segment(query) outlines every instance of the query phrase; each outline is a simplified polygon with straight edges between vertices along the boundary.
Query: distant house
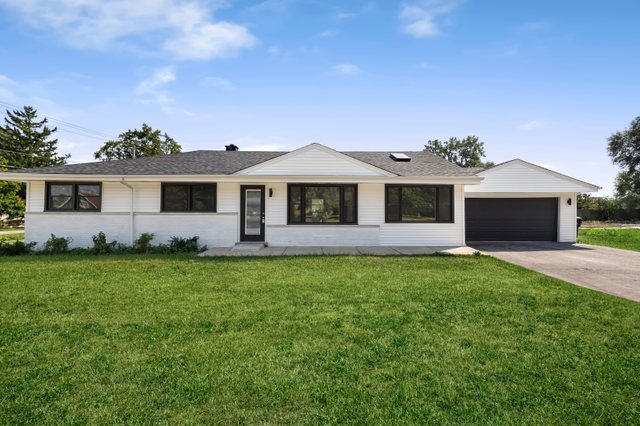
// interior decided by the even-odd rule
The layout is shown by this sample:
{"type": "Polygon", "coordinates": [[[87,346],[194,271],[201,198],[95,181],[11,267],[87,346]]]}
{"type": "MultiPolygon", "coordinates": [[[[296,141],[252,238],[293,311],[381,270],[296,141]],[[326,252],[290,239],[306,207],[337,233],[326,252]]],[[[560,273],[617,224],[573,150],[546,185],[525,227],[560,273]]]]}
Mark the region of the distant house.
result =
{"type": "Polygon", "coordinates": [[[243,241],[259,241],[274,246],[362,246],[385,245],[427,246],[464,245],[467,241],[536,240],[571,242],[576,240],[576,193],[598,191],[597,186],[516,159],[485,170],[462,168],[428,152],[339,152],[319,144],[312,144],[290,152],[248,152],[229,145],[225,151],[196,151],[164,156],[0,172],[0,179],[27,182],[26,240],[42,244],[52,234],[73,238],[73,246],[89,246],[92,236],[102,230],[111,241],[130,242],[143,232],[152,232],[159,243],[173,236],[199,236],[202,243],[212,247],[227,247],[243,241]]]}

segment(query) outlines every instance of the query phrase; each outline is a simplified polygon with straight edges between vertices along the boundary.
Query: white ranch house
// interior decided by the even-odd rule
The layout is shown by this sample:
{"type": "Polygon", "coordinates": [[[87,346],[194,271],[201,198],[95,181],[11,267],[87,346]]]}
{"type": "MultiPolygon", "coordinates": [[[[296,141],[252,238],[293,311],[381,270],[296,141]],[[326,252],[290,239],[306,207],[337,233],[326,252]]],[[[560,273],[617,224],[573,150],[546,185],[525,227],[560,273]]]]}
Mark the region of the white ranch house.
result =
{"type": "Polygon", "coordinates": [[[520,160],[514,160],[486,169],[464,169],[428,152],[339,152],[319,144],[312,144],[290,152],[248,152],[229,145],[225,151],[197,151],[158,157],[18,170],[0,173],[0,179],[27,182],[26,241],[42,244],[53,234],[73,238],[72,247],[91,246],[91,236],[103,231],[109,240],[130,243],[143,232],[155,233],[155,242],[164,242],[173,236],[199,236],[202,243],[212,247],[230,247],[241,241],[258,241],[273,246],[461,246],[469,241],[538,240],[572,242],[576,240],[576,196],[578,192],[595,192],[599,187],[520,160]]]}

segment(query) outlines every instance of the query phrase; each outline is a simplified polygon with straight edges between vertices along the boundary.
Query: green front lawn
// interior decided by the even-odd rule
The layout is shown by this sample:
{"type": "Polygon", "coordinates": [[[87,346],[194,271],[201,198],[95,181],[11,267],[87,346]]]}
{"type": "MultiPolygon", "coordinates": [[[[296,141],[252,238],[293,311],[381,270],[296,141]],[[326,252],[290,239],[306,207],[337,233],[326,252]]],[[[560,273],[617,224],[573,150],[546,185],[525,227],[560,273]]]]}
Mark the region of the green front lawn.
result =
{"type": "Polygon", "coordinates": [[[0,260],[0,424],[101,423],[213,423],[220,424],[243,423],[479,423],[574,423],[629,424],[640,419],[640,304],[581,288],[487,257],[333,257],[196,259],[186,256],[73,257],[27,256],[0,260]]]}
{"type": "Polygon", "coordinates": [[[616,248],[631,250],[640,251],[640,229],[616,228],[579,228],[578,242],[586,244],[606,246],[616,248]]]}

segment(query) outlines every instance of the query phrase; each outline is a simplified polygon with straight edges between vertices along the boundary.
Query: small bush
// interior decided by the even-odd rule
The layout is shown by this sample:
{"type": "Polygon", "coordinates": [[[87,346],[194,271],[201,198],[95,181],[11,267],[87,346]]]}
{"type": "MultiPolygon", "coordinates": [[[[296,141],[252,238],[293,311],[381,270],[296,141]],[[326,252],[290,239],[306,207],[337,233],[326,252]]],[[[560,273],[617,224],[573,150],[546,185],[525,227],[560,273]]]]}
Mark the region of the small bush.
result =
{"type": "Polygon", "coordinates": [[[52,233],[51,236],[45,243],[44,247],[43,252],[47,254],[59,254],[68,252],[69,244],[72,240],[71,238],[57,237],[52,233]]]}
{"type": "Polygon", "coordinates": [[[135,252],[140,253],[146,253],[150,252],[151,244],[150,244],[154,237],[154,233],[142,233],[139,238],[134,241],[134,248],[135,252]]]}
{"type": "Polygon", "coordinates": [[[135,254],[136,252],[137,251],[133,247],[126,244],[121,243],[117,243],[111,252],[111,254],[135,254]]]}
{"type": "Polygon", "coordinates": [[[90,253],[95,255],[110,254],[114,252],[118,244],[117,241],[107,242],[105,234],[102,232],[100,232],[96,235],[92,236],[93,243],[93,247],[89,249],[90,253]]]}
{"type": "Polygon", "coordinates": [[[175,236],[170,238],[170,240],[168,248],[170,253],[181,253],[198,252],[202,249],[207,247],[201,247],[198,243],[199,236],[197,236],[190,238],[184,238],[175,236]]]}
{"type": "Polygon", "coordinates": [[[0,240],[0,255],[8,256],[12,256],[28,254],[32,252],[33,248],[36,244],[35,242],[27,243],[20,241],[4,241],[0,240]]]}

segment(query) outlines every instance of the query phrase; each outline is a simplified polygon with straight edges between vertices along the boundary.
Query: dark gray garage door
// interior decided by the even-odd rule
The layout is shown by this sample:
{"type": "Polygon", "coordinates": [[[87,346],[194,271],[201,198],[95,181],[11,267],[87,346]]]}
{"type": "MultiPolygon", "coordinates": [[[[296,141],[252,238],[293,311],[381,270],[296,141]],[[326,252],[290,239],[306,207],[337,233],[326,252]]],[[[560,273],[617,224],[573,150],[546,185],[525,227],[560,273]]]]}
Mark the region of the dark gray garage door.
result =
{"type": "Polygon", "coordinates": [[[558,198],[467,198],[465,202],[466,226],[466,241],[557,241],[557,222],[558,198]]]}

